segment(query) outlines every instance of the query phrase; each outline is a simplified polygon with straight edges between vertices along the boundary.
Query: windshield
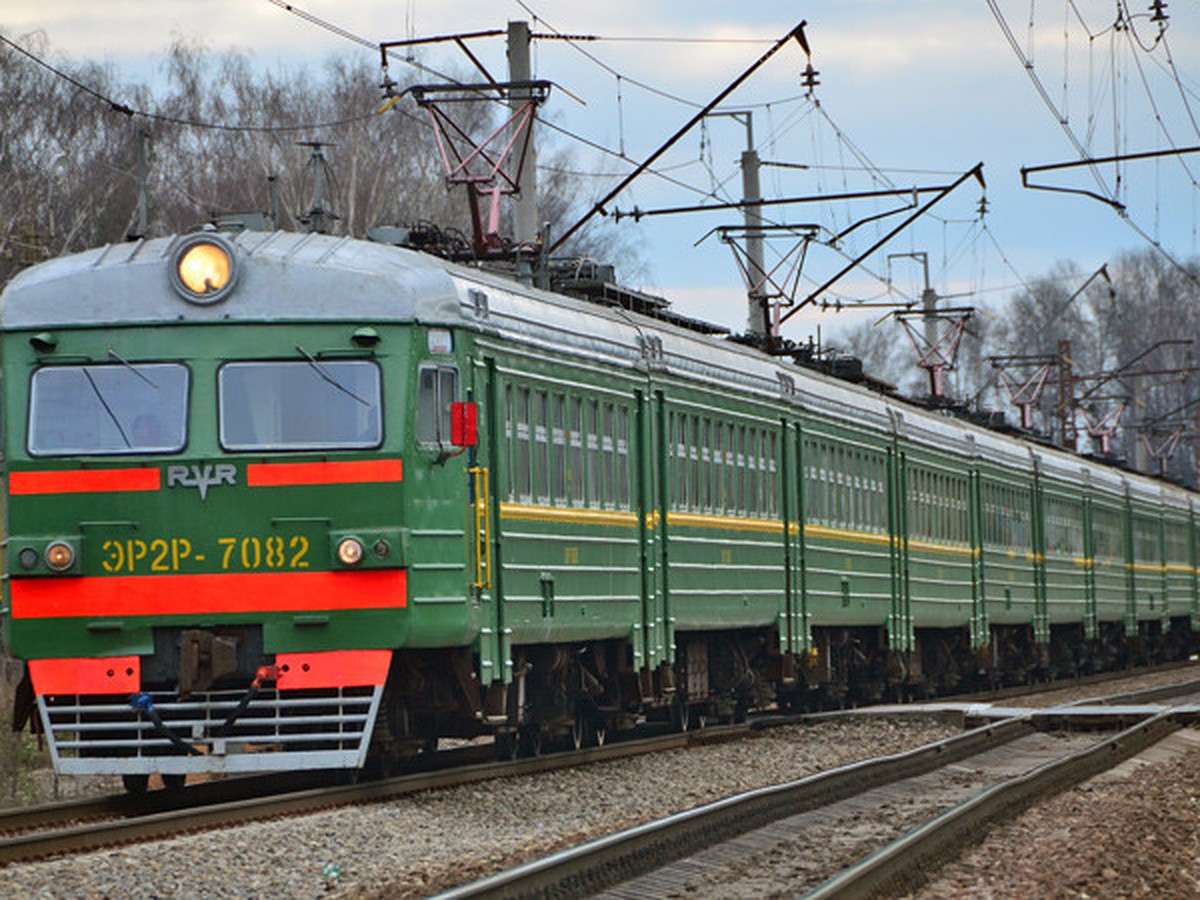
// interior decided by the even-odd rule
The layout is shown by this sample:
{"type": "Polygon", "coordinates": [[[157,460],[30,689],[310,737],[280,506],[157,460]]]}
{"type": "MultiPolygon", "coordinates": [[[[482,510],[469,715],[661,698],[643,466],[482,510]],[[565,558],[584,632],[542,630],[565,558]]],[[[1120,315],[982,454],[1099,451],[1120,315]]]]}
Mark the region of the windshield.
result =
{"type": "Polygon", "coordinates": [[[382,443],[381,382],[378,365],[369,361],[321,361],[311,358],[304,361],[228,363],[219,372],[220,439],[223,448],[236,451],[375,448],[382,443]]]}
{"type": "Polygon", "coordinates": [[[181,364],[122,364],[41,367],[32,376],[28,448],[31,454],[43,456],[179,452],[185,446],[189,371],[181,364]]]}

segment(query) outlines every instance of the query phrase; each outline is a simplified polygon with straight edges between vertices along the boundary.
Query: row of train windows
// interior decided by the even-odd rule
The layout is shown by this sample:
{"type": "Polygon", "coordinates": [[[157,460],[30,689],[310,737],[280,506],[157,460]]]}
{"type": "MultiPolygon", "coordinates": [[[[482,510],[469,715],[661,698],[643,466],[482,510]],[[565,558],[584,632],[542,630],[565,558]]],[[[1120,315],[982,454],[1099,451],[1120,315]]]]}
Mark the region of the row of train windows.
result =
{"type": "MultiPolygon", "coordinates": [[[[1161,541],[1159,522],[1136,516],[1132,524],[1132,531],[1134,559],[1154,561],[1162,558],[1170,561],[1185,562],[1191,560],[1188,526],[1170,522],[1163,526],[1161,541]]],[[[1085,555],[1083,509],[1079,501],[1048,497],[1045,504],[1046,551],[1053,554],[1079,557],[1085,555]]],[[[1091,509],[1091,555],[1099,559],[1120,560],[1125,557],[1123,516],[1120,512],[1097,505],[1091,509]]]]}
{"type": "Polygon", "coordinates": [[[911,538],[964,546],[969,544],[968,490],[966,478],[945,472],[917,467],[913,469],[909,477],[909,515],[908,528],[911,538]]]}
{"type": "Polygon", "coordinates": [[[547,503],[552,505],[631,510],[630,409],[621,403],[582,398],[510,383],[504,390],[504,451],[509,477],[506,494],[510,501],[547,503]]]}
{"type": "Polygon", "coordinates": [[[778,435],[770,429],[719,420],[708,416],[673,410],[668,416],[667,456],[670,490],[670,510],[675,511],[773,518],[779,514],[779,474],[777,462],[778,435]]]}
{"type": "Polygon", "coordinates": [[[1030,525],[1030,499],[1027,492],[1019,488],[984,482],[981,492],[983,542],[985,546],[999,547],[1013,550],[1030,548],[1032,544],[1030,525]]]}
{"type": "Polygon", "coordinates": [[[1045,526],[1045,548],[1048,553],[1078,557],[1084,555],[1083,536],[1082,503],[1061,498],[1047,497],[1044,504],[1045,526]]]}
{"type": "Polygon", "coordinates": [[[807,521],[822,525],[860,530],[872,533],[888,533],[885,457],[858,448],[828,443],[814,439],[806,439],[803,444],[805,478],[805,509],[807,521]]]}

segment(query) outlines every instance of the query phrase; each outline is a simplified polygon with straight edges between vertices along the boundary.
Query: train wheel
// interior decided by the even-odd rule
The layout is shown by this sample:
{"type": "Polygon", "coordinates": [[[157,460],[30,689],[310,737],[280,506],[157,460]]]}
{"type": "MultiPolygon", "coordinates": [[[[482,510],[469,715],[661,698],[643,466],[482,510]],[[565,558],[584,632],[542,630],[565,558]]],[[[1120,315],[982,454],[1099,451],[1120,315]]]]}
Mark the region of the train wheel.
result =
{"type": "Polygon", "coordinates": [[[689,710],[686,701],[682,695],[676,693],[671,703],[669,711],[671,731],[682,733],[688,731],[690,723],[689,720],[689,710]]]}
{"type": "Polygon", "coordinates": [[[536,757],[541,755],[543,746],[543,736],[540,727],[536,725],[532,725],[521,730],[520,735],[520,755],[527,757],[536,757]]]}
{"type": "Polygon", "coordinates": [[[135,795],[141,795],[146,793],[148,785],[149,776],[145,774],[124,774],[122,777],[123,786],[128,793],[135,795]]]}
{"type": "Polygon", "coordinates": [[[517,758],[519,746],[517,734],[514,730],[496,733],[494,740],[495,756],[498,761],[509,761],[517,758]]]}

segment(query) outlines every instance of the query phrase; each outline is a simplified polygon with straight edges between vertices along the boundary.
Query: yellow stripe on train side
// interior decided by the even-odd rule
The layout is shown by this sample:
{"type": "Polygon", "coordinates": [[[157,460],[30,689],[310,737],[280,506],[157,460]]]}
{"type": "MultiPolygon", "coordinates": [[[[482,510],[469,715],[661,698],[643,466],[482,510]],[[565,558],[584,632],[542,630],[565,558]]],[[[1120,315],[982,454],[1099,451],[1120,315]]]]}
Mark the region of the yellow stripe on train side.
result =
{"type": "MultiPolygon", "coordinates": [[[[556,507],[528,504],[502,503],[500,507],[501,517],[508,519],[587,525],[603,525],[633,527],[639,523],[635,512],[556,507]]],[[[785,523],[780,520],[749,518],[703,513],[668,512],[665,522],[674,527],[703,528],[781,534],[785,523]]],[[[894,541],[890,535],[810,524],[804,526],[803,532],[806,537],[889,546],[894,541]]],[[[922,551],[969,556],[980,552],[971,548],[940,544],[926,541],[908,541],[908,547],[922,551]]],[[[645,515],[646,528],[655,529],[663,519],[662,512],[655,510],[645,515]]],[[[793,536],[800,535],[799,523],[788,523],[788,533],[793,536]]]]}
{"type": "MultiPolygon", "coordinates": [[[[669,512],[667,516],[667,524],[675,526],[717,528],[731,530],[770,532],[782,532],[783,524],[782,520],[772,520],[734,517],[712,514],[701,514],[674,512],[669,512]]],[[[790,529],[790,534],[798,534],[798,529],[794,527],[790,529]]]]}
{"type": "Polygon", "coordinates": [[[631,527],[638,525],[638,515],[633,512],[571,508],[563,508],[535,505],[508,503],[500,503],[500,514],[502,518],[536,521],[590,525],[607,525],[631,527]]]}
{"type": "Polygon", "coordinates": [[[809,524],[804,526],[804,533],[806,537],[824,538],[833,540],[867,542],[887,545],[891,545],[891,537],[886,534],[870,533],[818,525],[809,524]]]}

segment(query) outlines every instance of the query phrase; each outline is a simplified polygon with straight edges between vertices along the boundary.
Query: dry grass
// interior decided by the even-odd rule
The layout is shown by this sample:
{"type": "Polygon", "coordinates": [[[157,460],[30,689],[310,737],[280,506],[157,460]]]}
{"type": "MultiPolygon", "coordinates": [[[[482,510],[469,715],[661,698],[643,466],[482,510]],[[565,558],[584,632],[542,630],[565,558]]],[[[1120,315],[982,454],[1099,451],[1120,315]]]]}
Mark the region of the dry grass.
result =
{"type": "Polygon", "coordinates": [[[55,775],[49,753],[44,744],[26,728],[20,733],[13,732],[11,725],[14,693],[24,669],[22,662],[0,654],[0,808],[41,804],[76,797],[120,790],[120,779],[111,777],[80,777],[55,775]]]}
{"type": "Polygon", "coordinates": [[[26,729],[18,734],[12,730],[11,721],[14,694],[23,670],[23,663],[0,655],[0,806],[25,805],[42,801],[44,790],[39,784],[46,779],[38,773],[44,773],[50,765],[48,753],[38,745],[37,739],[26,729]]]}

